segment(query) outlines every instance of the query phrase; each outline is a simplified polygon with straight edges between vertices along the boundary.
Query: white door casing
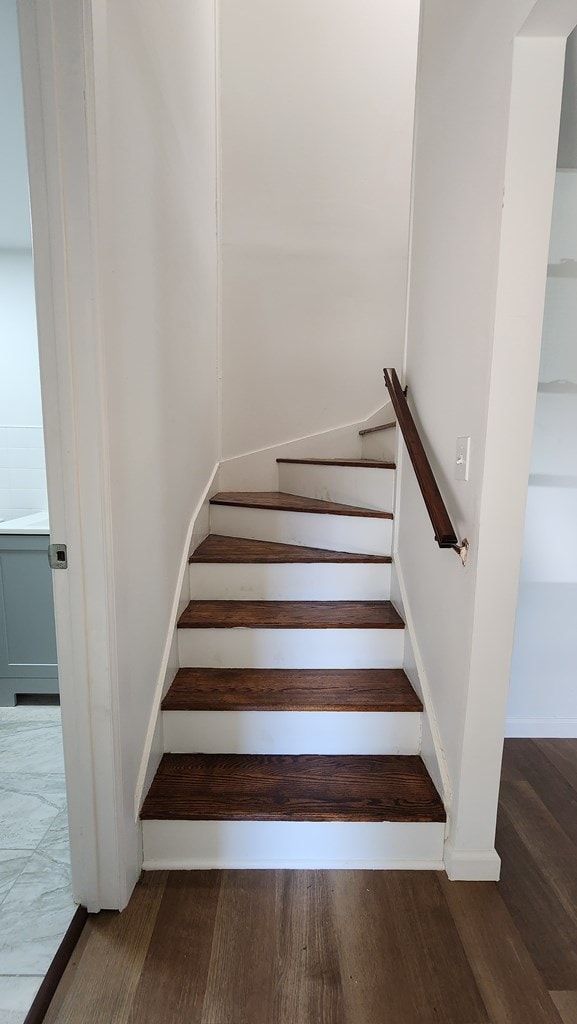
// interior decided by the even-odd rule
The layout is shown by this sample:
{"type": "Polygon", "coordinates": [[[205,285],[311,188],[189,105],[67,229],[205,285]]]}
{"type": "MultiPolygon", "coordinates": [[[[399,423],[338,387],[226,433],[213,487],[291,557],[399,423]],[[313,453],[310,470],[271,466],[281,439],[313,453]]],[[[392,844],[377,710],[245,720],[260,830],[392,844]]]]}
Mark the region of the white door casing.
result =
{"type": "Polygon", "coordinates": [[[92,55],[93,15],[91,0],[20,0],[19,13],[34,252],[36,293],[51,539],[68,545],[69,569],[53,573],[74,898],[90,910],[125,907],[140,870],[140,831],[131,814],[125,813],[122,788],[122,764],[119,751],[118,686],[115,639],[106,406],[99,321],[95,171],[94,72],[92,55]]]}

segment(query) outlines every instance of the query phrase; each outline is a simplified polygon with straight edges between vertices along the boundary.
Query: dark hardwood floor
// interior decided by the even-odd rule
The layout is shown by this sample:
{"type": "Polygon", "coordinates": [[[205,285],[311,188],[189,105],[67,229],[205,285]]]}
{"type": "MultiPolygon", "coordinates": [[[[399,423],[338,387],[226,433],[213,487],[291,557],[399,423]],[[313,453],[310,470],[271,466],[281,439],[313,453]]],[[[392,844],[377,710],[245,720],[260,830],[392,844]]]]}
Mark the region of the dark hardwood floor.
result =
{"type": "Polygon", "coordinates": [[[104,912],[90,919],[46,1018],[47,1024],[577,1024],[577,740],[506,742],[497,843],[503,862],[501,883],[451,883],[440,873],[319,871],[145,872],[125,913],[104,912]]]}

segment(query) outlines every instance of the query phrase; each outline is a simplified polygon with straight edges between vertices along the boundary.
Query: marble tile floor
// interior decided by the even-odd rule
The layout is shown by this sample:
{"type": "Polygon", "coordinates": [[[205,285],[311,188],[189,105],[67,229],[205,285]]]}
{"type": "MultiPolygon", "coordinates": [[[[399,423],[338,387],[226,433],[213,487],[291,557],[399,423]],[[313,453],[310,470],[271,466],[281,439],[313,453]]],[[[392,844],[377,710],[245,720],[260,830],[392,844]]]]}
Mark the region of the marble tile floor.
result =
{"type": "Polygon", "coordinates": [[[22,1024],[44,976],[75,912],[71,894],[68,831],[60,711],[58,707],[24,707],[0,708],[0,1024],[22,1024]]]}

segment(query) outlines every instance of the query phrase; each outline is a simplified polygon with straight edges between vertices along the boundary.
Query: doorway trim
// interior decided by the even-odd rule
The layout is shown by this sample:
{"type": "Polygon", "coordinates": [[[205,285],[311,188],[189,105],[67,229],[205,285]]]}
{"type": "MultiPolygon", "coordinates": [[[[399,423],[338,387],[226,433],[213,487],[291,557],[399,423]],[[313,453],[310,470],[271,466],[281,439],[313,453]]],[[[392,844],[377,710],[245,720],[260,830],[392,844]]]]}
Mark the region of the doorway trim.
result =
{"type": "Polygon", "coordinates": [[[91,0],[19,0],[19,17],[32,220],[39,347],[51,539],[68,545],[69,569],[53,574],[74,899],[94,912],[104,908],[123,909],[140,871],[138,852],[131,854],[123,804],[114,605],[112,539],[106,406],[99,313],[96,182],[96,145],[91,0]]]}

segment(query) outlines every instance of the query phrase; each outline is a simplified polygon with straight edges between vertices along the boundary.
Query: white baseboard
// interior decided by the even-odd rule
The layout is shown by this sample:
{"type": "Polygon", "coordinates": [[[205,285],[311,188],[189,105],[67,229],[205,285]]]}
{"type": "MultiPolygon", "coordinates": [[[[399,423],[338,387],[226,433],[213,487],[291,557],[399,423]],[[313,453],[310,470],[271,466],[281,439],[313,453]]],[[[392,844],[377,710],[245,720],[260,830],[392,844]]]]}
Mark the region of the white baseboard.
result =
{"type": "Polygon", "coordinates": [[[448,878],[453,881],[499,881],[501,861],[495,849],[474,851],[467,851],[455,850],[450,842],[446,842],[444,850],[444,864],[448,878]]]}
{"type": "Polygon", "coordinates": [[[571,718],[510,718],[506,719],[505,738],[577,738],[577,717],[571,718]]]}

